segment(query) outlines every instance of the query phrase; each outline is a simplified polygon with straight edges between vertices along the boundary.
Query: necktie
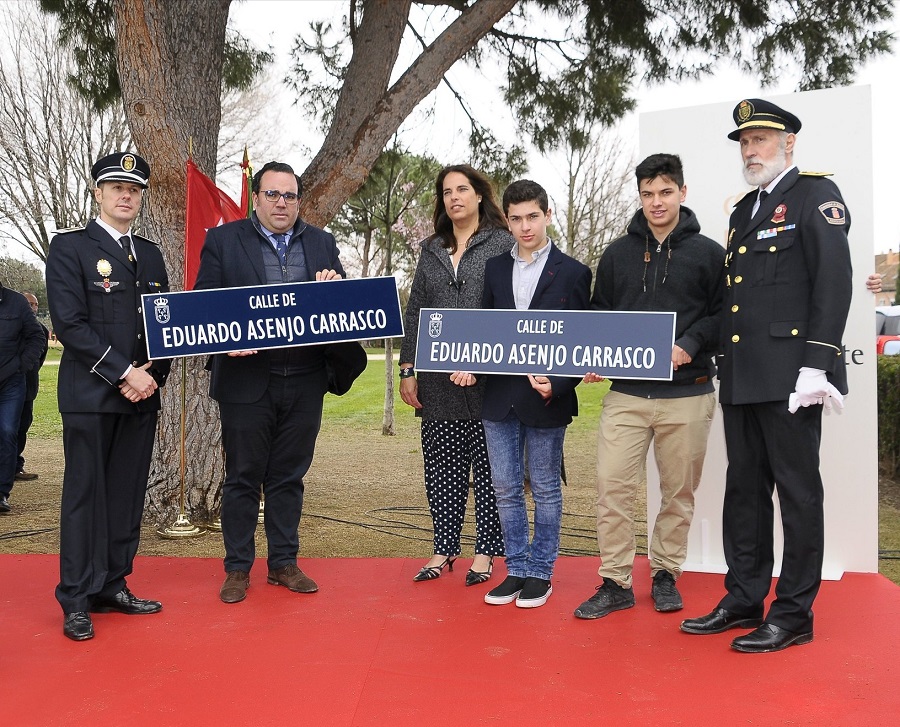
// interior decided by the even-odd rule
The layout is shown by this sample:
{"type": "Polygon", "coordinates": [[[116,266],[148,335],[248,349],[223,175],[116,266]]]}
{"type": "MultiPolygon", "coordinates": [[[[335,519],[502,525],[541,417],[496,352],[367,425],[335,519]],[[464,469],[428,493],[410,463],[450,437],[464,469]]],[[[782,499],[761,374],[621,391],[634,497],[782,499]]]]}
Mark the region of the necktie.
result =
{"type": "Polygon", "coordinates": [[[286,234],[277,234],[273,236],[276,243],[276,250],[282,267],[286,267],[287,238],[286,234]]]}
{"type": "Polygon", "coordinates": [[[756,216],[762,204],[765,200],[769,194],[766,190],[761,190],[758,195],[757,200],[753,208],[752,217],[756,216]]]}
{"type": "Polygon", "coordinates": [[[130,236],[124,234],[119,240],[123,250],[127,256],[132,268],[135,269],[135,258],[133,254],[131,245],[130,236]]]}

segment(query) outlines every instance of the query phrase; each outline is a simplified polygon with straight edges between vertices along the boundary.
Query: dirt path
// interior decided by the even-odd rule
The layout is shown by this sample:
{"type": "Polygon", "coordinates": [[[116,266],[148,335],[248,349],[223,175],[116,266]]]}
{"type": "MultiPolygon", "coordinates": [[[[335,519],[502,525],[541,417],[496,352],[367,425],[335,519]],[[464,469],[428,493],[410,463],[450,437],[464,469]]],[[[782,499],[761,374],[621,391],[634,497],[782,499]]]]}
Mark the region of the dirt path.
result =
{"type": "MultiPolygon", "coordinates": [[[[315,460],[307,479],[303,518],[300,525],[301,557],[428,557],[431,550],[430,519],[424,494],[418,424],[407,418],[398,422],[399,433],[393,437],[381,436],[380,427],[368,430],[331,425],[326,421],[319,438],[315,460]]],[[[29,439],[28,470],[41,474],[37,481],[16,483],[12,496],[13,514],[0,517],[0,553],[58,553],[58,518],[63,466],[61,441],[42,439],[29,439]]],[[[595,554],[594,507],[596,497],[594,486],[595,434],[570,431],[566,444],[568,483],[564,488],[563,553],[595,554]]],[[[140,554],[197,557],[222,557],[223,551],[220,533],[173,541],[159,538],[155,532],[155,525],[144,526],[140,554]]],[[[473,505],[470,497],[462,556],[471,557],[473,505]]],[[[257,555],[265,555],[265,541],[261,526],[257,532],[257,555]]]]}

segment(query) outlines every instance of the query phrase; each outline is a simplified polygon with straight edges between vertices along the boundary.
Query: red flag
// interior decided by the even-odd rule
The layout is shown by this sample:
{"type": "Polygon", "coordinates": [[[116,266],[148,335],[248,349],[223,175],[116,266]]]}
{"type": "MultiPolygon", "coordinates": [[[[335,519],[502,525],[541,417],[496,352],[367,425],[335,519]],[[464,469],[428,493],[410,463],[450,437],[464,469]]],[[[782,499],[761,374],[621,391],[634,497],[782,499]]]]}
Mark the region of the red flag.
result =
{"type": "Polygon", "coordinates": [[[252,169],[250,165],[247,148],[245,145],[243,158],[241,163],[242,173],[241,208],[246,217],[250,217],[253,210],[253,205],[251,193],[252,169]]]}
{"type": "Polygon", "coordinates": [[[190,158],[187,162],[187,190],[183,290],[191,290],[194,286],[200,262],[200,253],[204,243],[207,230],[225,223],[241,219],[245,216],[232,199],[199,170],[190,158]]]}

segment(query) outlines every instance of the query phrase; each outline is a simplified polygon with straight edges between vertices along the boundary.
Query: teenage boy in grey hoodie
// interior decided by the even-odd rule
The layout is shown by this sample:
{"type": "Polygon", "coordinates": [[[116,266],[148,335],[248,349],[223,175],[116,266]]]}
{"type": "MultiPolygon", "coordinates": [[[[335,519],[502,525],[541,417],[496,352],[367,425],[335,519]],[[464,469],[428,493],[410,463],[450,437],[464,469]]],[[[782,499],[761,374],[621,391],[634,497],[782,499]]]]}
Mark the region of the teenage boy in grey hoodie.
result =
{"type": "MultiPolygon", "coordinates": [[[[635,605],[631,573],[636,550],[634,516],[636,495],[645,482],[646,459],[651,439],[660,476],[661,508],[648,539],[654,605],[658,612],[680,611],[683,602],[675,584],[685,559],[696,488],[700,482],[710,426],[716,405],[713,383],[715,368],[712,360],[718,345],[724,258],[723,246],[700,234],[700,226],[694,213],[683,205],[687,190],[679,156],[655,153],[640,163],[635,170],[641,204],[628,225],[627,234],[610,244],[598,264],[592,309],[616,311],[672,311],[676,313],[675,344],[672,351],[673,381],[615,380],[612,384],[601,413],[598,460],[598,539],[601,562],[598,574],[604,579],[594,595],[575,610],[575,617],[592,620],[635,605]]],[[[600,381],[600,377],[589,373],[586,381],[600,381]]]]}

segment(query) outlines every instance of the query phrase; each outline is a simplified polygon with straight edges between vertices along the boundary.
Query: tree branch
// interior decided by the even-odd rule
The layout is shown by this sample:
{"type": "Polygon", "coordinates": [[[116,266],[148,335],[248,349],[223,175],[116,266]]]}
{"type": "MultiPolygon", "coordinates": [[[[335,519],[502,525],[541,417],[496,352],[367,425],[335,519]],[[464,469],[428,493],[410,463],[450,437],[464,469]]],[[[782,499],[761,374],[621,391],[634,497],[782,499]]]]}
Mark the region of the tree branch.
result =
{"type": "MultiPolygon", "coordinates": [[[[318,203],[304,213],[310,221],[322,223],[330,219],[340,204],[362,184],[370,167],[387,141],[417,104],[435,88],[449,68],[467,52],[516,4],[516,0],[477,0],[460,14],[416,60],[365,116],[351,137],[336,135],[333,127],[306,173],[307,197],[318,203]]],[[[340,94],[347,104],[354,103],[344,94],[349,93],[347,85],[340,94]]],[[[364,16],[362,25],[367,24],[364,16]]]]}

